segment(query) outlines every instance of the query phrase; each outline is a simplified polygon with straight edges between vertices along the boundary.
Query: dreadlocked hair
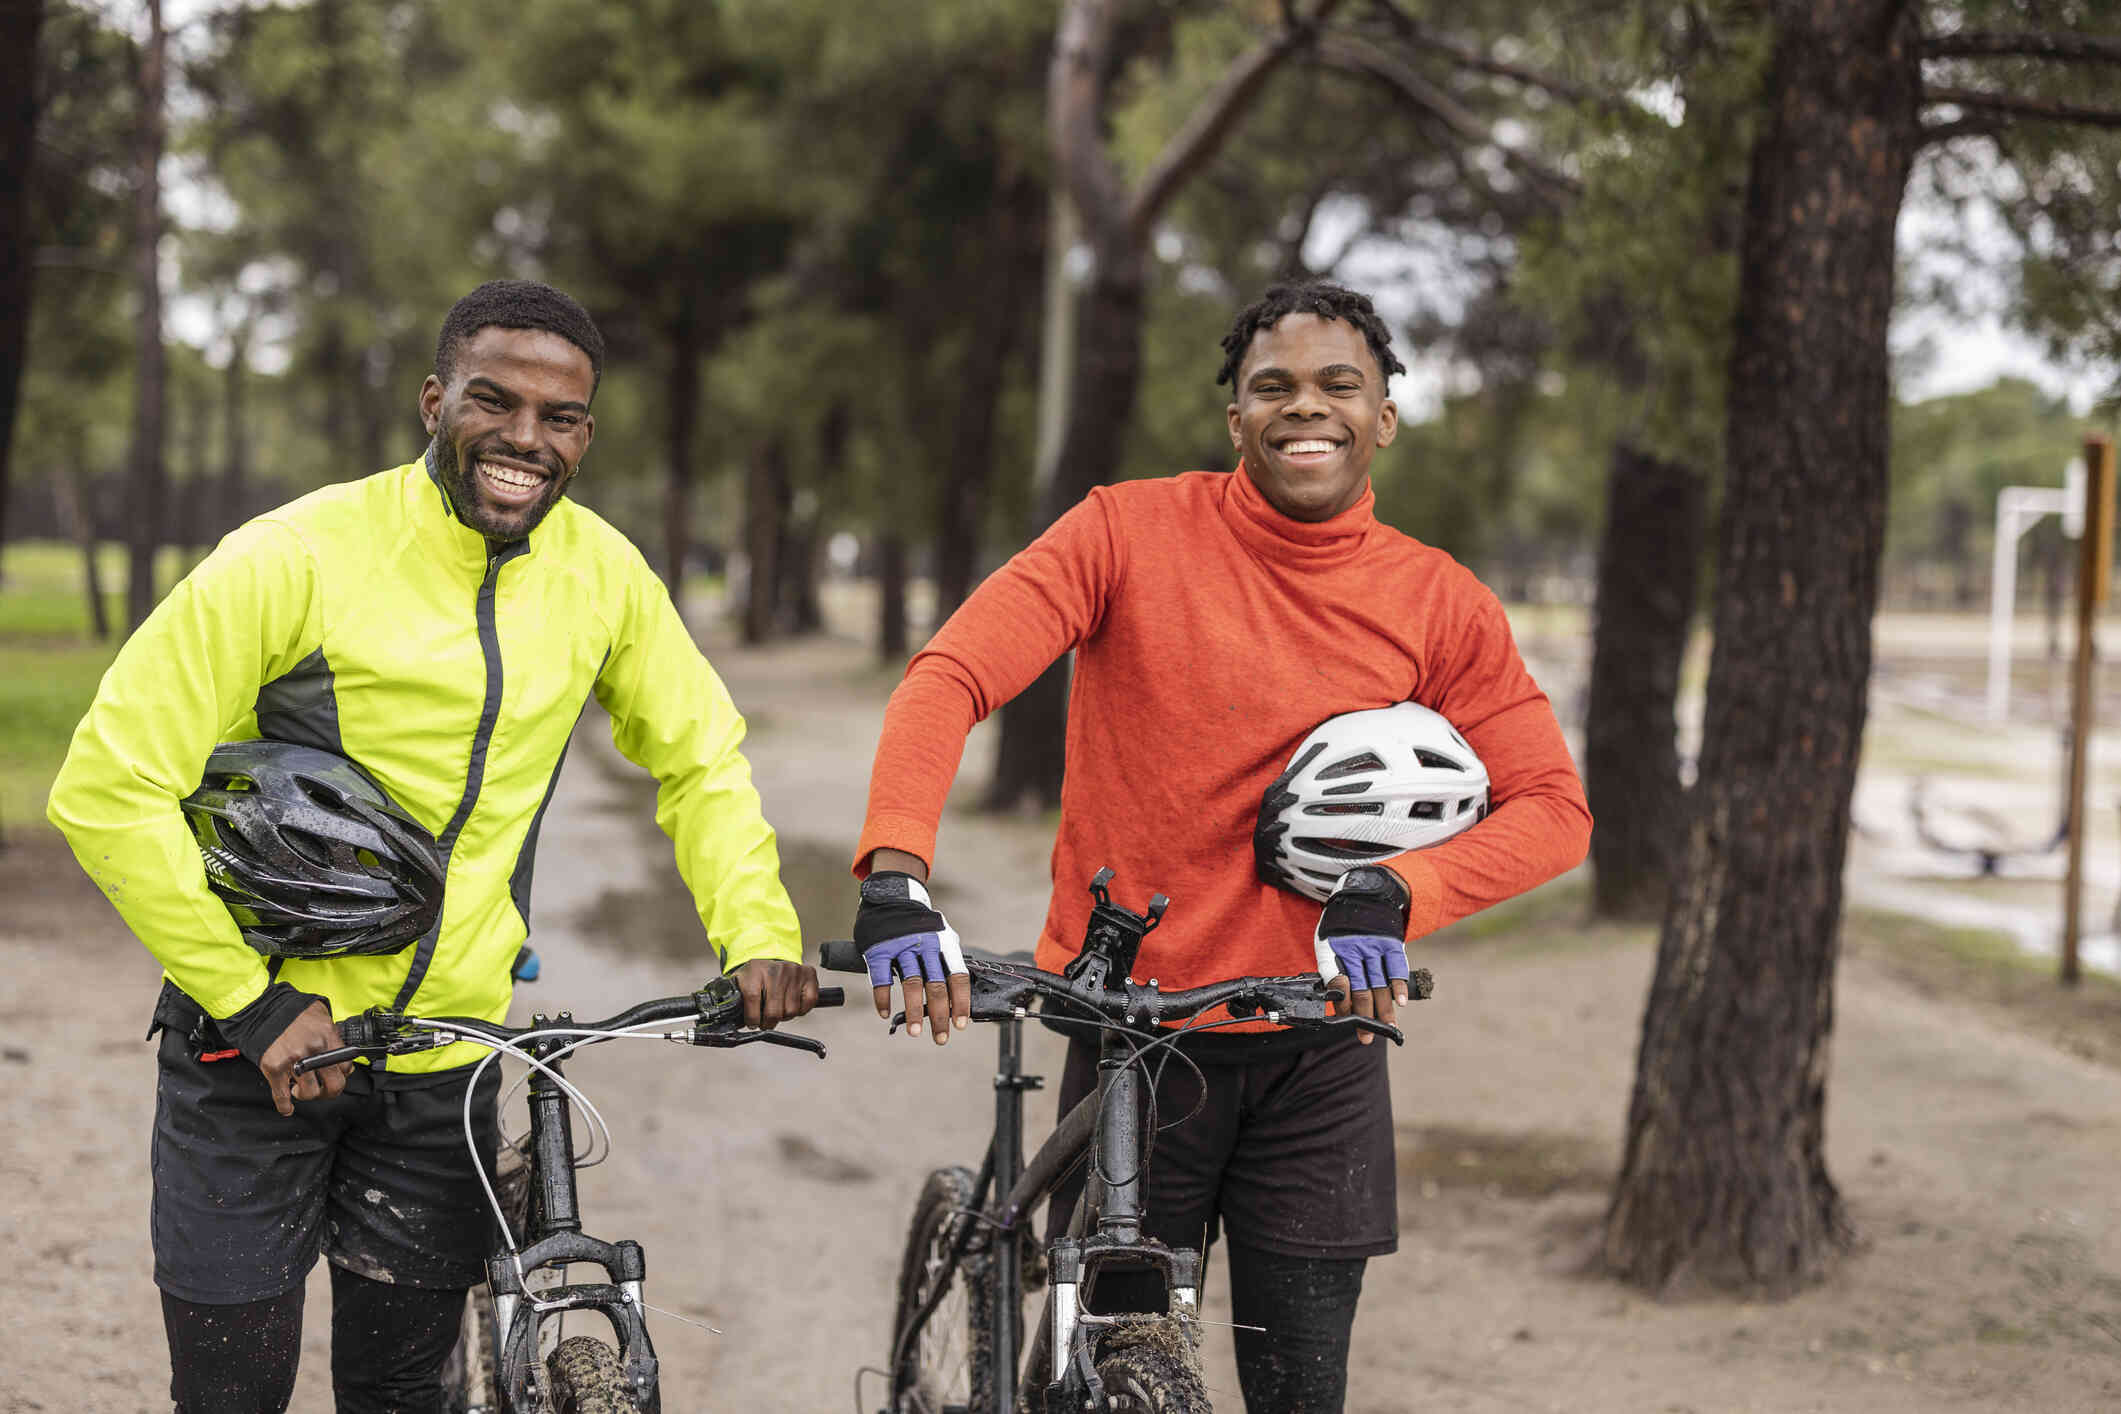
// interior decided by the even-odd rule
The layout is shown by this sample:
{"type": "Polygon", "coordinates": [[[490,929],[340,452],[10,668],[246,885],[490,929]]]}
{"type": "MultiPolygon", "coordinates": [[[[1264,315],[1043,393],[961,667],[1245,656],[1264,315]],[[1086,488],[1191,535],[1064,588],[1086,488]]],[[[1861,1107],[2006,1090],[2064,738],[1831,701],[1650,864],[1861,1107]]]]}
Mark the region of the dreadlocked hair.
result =
{"type": "Polygon", "coordinates": [[[435,374],[446,386],[452,379],[455,359],[462,343],[486,327],[547,331],[558,335],[579,348],[590,360],[593,376],[592,393],[600,382],[605,350],[604,340],[588,312],[570,296],[551,286],[535,281],[508,279],[485,282],[461,298],[449,311],[442,324],[435,351],[435,374]]]}
{"type": "Polygon", "coordinates": [[[1346,321],[1360,331],[1384,376],[1406,371],[1391,349],[1391,335],[1368,296],[1322,280],[1274,285],[1240,313],[1221,345],[1226,355],[1216,383],[1229,383],[1233,389],[1244,357],[1255,335],[1290,314],[1305,313],[1346,321]]]}

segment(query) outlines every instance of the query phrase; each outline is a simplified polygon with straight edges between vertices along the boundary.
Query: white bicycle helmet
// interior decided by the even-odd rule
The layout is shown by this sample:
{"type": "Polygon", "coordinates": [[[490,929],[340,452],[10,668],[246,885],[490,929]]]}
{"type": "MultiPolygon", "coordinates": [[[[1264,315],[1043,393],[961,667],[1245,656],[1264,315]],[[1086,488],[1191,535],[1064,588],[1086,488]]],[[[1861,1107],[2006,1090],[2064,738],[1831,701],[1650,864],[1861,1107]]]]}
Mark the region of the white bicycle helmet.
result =
{"type": "Polygon", "coordinates": [[[1405,702],[1386,708],[1345,713],[1325,721],[1302,741],[1287,768],[1264,795],[1254,841],[1259,878],[1323,903],[1348,868],[1444,842],[1486,816],[1489,803],[1489,777],[1483,762],[1445,718],[1420,704],[1405,702]]]}

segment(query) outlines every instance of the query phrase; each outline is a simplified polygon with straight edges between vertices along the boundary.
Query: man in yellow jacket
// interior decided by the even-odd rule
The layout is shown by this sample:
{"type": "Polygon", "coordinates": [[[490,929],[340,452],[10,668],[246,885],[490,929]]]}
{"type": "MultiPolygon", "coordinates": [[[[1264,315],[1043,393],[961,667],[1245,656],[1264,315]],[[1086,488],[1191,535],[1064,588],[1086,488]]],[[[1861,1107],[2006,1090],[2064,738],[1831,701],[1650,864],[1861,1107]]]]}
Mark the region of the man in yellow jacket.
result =
{"type": "MultiPolygon", "coordinates": [[[[810,1009],[817,992],[740,743],[745,724],[633,544],[563,494],[590,443],[603,340],[578,303],[545,285],[501,280],[467,294],[445,319],[419,405],[431,442],[422,461],[315,492],[238,528],[176,588],[123,647],[75,735],[48,808],[81,862],[164,968],[152,1227],[179,1414],[284,1410],[293,1386],[305,1275],[321,1250],[333,1262],[334,1382],[342,1414],[439,1407],[438,1371],[455,1339],[464,1290],[481,1277],[488,1221],[458,1121],[476,1048],[462,1043],[377,1064],[290,1078],[295,1061],[339,1044],[334,1020],[378,1004],[428,1014],[503,1018],[527,918],[535,838],[573,726],[591,693],[611,714],[615,746],[658,778],[657,811],[707,932],[744,994],[749,1024],[769,1026],[810,1009]],[[259,735],[350,757],[436,838],[447,878],[440,923],[397,953],[308,959],[261,957],[208,886],[198,845],[180,811],[216,742],[259,735]]],[[[491,1148],[493,1084],[473,1099],[491,1148]]]]}

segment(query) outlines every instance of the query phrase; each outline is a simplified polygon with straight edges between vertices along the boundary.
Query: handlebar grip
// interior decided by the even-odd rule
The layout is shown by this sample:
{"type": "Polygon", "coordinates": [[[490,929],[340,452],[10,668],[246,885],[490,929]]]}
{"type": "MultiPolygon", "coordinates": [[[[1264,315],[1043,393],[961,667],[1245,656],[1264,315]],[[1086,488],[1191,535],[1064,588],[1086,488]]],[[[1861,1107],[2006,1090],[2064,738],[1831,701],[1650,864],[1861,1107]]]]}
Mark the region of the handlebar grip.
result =
{"type": "Polygon", "coordinates": [[[820,987],[815,1005],[817,1007],[836,1007],[843,1006],[845,1002],[845,988],[834,986],[832,987],[820,987]]]}
{"type": "Polygon", "coordinates": [[[824,942],[819,948],[819,967],[826,971],[867,975],[868,969],[860,948],[850,939],[824,942]]]}

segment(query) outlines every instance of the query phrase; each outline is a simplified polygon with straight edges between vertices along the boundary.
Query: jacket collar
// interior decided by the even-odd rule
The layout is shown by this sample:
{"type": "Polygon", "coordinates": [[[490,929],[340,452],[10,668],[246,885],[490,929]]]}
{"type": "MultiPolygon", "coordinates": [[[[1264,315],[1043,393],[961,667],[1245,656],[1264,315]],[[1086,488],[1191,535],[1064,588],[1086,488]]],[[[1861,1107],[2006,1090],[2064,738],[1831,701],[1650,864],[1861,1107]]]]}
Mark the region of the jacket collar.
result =
{"type": "Polygon", "coordinates": [[[1301,522],[1284,515],[1264,498],[1241,461],[1236,471],[1227,477],[1222,509],[1223,518],[1240,541],[1261,558],[1299,568],[1324,569],[1348,562],[1360,553],[1377,522],[1374,513],[1374,490],[1367,482],[1358,501],[1341,513],[1323,522],[1301,522]]]}
{"type": "Polygon", "coordinates": [[[491,559],[512,559],[532,551],[537,530],[521,541],[494,543],[464,523],[456,514],[452,498],[439,473],[434,447],[431,442],[421,461],[428,483],[427,487],[411,486],[412,514],[423,539],[444,563],[464,567],[482,575],[491,559]]]}

